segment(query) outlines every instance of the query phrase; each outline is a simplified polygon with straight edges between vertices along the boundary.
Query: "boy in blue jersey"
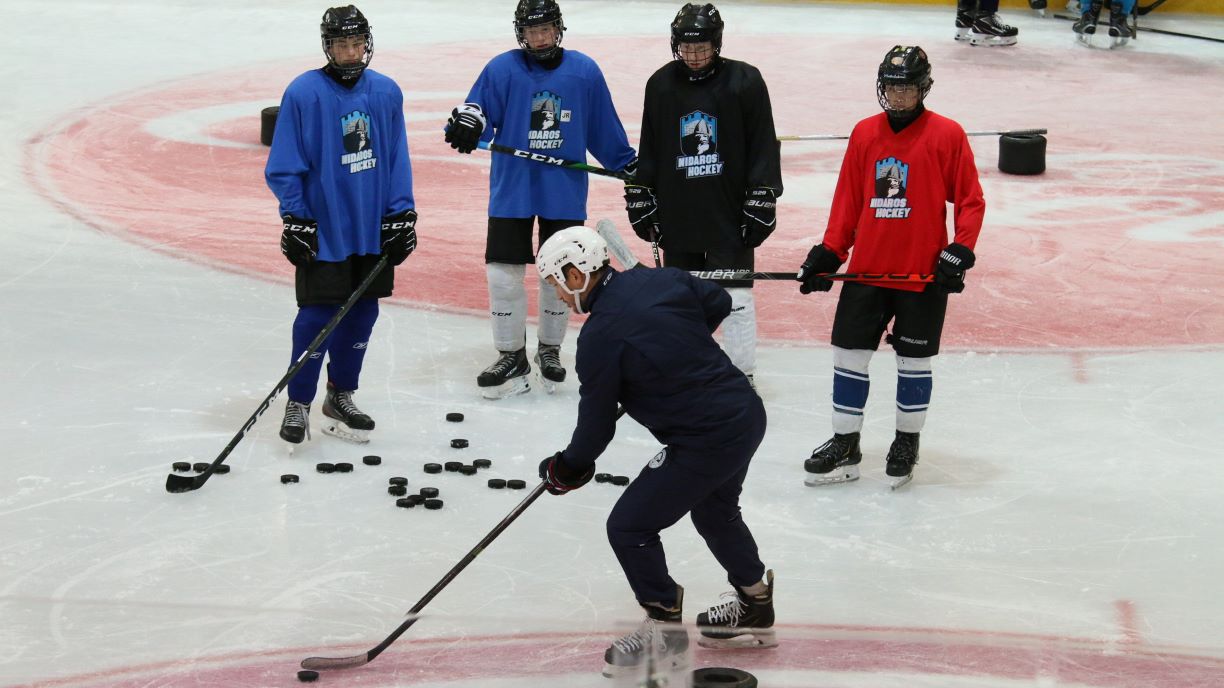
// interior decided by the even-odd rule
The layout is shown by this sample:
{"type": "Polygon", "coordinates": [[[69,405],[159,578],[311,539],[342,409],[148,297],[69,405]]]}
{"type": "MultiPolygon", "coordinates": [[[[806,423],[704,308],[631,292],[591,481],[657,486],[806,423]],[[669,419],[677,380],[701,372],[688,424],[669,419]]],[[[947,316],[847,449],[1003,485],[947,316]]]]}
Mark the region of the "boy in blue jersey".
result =
{"type": "MultiPolygon", "coordinates": [[[[607,169],[632,171],[635,156],[613,104],[603,74],[590,56],[560,47],[565,27],[556,0],[520,0],[515,11],[515,29],[520,48],[498,55],[485,66],[464,103],[453,110],[444,139],[460,153],[471,153],[483,140],[566,159],[584,160],[588,151],[607,169]]],[[[559,229],[584,223],[589,179],[584,172],[543,165],[511,156],[492,157],[485,260],[495,345],[500,357],[477,377],[477,383],[486,398],[496,399],[529,391],[526,339],[527,296],[524,281],[527,264],[534,261],[532,233],[538,219],[540,244],[559,229]]],[[[550,393],[567,376],[558,352],[566,331],[568,312],[549,287],[539,282],[538,348],[535,358],[543,387],[550,393]]]]}
{"type": "Polygon", "coordinates": [[[651,659],[661,669],[679,669],[687,663],[688,636],[681,625],[683,590],[669,575],[659,534],[687,514],[734,586],[734,594],[697,617],[703,647],[773,647],[773,575],[760,560],[756,542],[740,514],[739,497],[751,461],[766,431],[766,413],[760,398],[711,335],[732,310],[732,299],[723,288],[675,268],[617,271],[609,266],[606,242],[587,227],[572,227],[557,232],[540,247],[536,268],[560,299],[577,313],[590,313],[578,337],[576,367],[581,390],[577,424],[567,448],[542,461],[538,470],[548,492],[559,496],[585,485],[594,475],[594,465],[615,434],[618,404],[665,445],[623,493],[607,519],[610,544],[647,619],[636,631],[615,641],[605,652],[605,676],[637,675],[651,659]],[[660,652],[648,659],[652,647],[660,652]]]}
{"type": "MultiPolygon", "coordinates": [[[[266,182],[278,200],[283,223],[280,250],[296,268],[295,282],[298,313],[293,327],[291,360],[295,361],[338,311],[385,253],[392,265],[400,265],[416,247],[414,202],[401,90],[392,79],[367,68],[373,53],[372,34],[367,20],[355,6],[329,8],[323,15],[321,34],[327,66],[297,76],[284,93],[265,172],[266,182]]],[[[315,397],[324,351],[329,359],[327,391],[323,407],[325,433],[363,444],[376,424],[352,402],[370,335],[378,313],[378,299],[392,294],[395,272],[388,267],[381,272],[324,343],[288,385],[288,400],[280,434],[292,447],[309,437],[309,411],[315,397]]]]}

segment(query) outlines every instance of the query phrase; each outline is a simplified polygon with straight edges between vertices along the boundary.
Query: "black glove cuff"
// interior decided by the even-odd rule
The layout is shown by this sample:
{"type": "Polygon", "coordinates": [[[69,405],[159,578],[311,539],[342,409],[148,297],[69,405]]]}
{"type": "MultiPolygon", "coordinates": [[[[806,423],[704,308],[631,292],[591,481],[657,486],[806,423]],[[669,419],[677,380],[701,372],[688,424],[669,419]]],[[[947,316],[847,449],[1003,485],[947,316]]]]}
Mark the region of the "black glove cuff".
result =
{"type": "Polygon", "coordinates": [[[940,252],[940,262],[957,271],[965,271],[973,267],[975,263],[975,255],[973,251],[964,245],[957,243],[951,243],[940,252]]]}

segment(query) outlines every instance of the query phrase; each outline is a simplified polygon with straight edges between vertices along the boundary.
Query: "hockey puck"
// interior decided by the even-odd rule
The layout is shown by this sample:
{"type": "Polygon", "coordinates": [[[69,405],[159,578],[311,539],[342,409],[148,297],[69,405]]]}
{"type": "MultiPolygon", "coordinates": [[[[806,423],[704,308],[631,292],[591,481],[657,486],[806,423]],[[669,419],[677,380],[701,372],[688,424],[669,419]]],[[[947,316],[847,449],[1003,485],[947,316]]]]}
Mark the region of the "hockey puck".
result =
{"type": "Polygon", "coordinates": [[[419,494],[423,497],[428,498],[433,498],[438,497],[440,493],[438,488],[434,487],[423,487],[419,490],[419,494]]]}
{"type": "Polygon", "coordinates": [[[458,472],[463,465],[462,462],[456,461],[449,461],[444,464],[445,471],[450,472],[458,472]]]}
{"type": "Polygon", "coordinates": [[[1046,152],[1047,140],[1043,135],[1021,134],[1003,134],[999,140],[999,149],[998,166],[1001,172],[1017,175],[1038,175],[1044,173],[1046,168],[1046,152]]]}
{"type": "Polygon", "coordinates": [[[443,469],[443,465],[436,463],[425,463],[424,466],[424,472],[431,474],[441,473],[443,469]]]}
{"type": "Polygon", "coordinates": [[[335,469],[334,465],[331,463],[322,462],[315,465],[317,472],[322,473],[333,473],[335,469]]]}
{"type": "Polygon", "coordinates": [[[417,502],[409,497],[401,497],[396,500],[396,506],[403,508],[412,508],[416,506],[417,502]]]}
{"type": "Polygon", "coordinates": [[[172,471],[177,472],[184,473],[192,471],[192,464],[189,462],[181,462],[174,462],[172,465],[172,471]]]}
{"type": "Polygon", "coordinates": [[[450,441],[450,447],[458,449],[466,448],[470,445],[467,439],[459,438],[455,438],[450,441]]]}
{"type": "Polygon", "coordinates": [[[526,483],[524,480],[516,479],[506,480],[506,487],[513,489],[523,489],[526,487],[526,483]]]}
{"type": "Polygon", "coordinates": [[[390,485],[408,485],[408,479],[404,477],[397,477],[399,476],[389,478],[388,483],[390,485]]]}
{"type": "Polygon", "coordinates": [[[231,467],[227,464],[219,464],[214,469],[214,474],[227,474],[231,471],[231,467]]]}
{"type": "Polygon", "coordinates": [[[423,496],[418,494],[407,495],[407,496],[403,498],[408,500],[415,506],[423,503],[427,498],[423,496]]]}
{"type": "Polygon", "coordinates": [[[750,673],[739,669],[718,667],[707,667],[692,671],[690,687],[695,688],[758,688],[758,679],[750,673]]]}
{"type": "Polygon", "coordinates": [[[387,491],[390,495],[400,497],[406,495],[407,490],[406,486],[402,485],[390,485],[387,489],[387,491]]]}
{"type": "Polygon", "coordinates": [[[492,467],[492,461],[488,459],[475,459],[471,464],[478,469],[486,469],[492,467]]]}
{"type": "Polygon", "coordinates": [[[192,469],[197,473],[202,473],[208,470],[208,469],[211,464],[203,462],[197,462],[192,465],[192,469]]]}
{"type": "Polygon", "coordinates": [[[621,475],[613,475],[609,480],[610,483],[617,486],[624,486],[629,485],[630,481],[629,477],[621,475]]]}
{"type": "Polygon", "coordinates": [[[506,487],[506,480],[497,478],[493,478],[488,480],[488,487],[494,489],[502,489],[506,487]]]}
{"type": "Polygon", "coordinates": [[[600,483],[607,483],[611,481],[612,475],[608,473],[596,473],[594,477],[595,482],[600,483]]]}
{"type": "Polygon", "coordinates": [[[364,456],[362,460],[363,464],[370,466],[377,466],[381,464],[382,460],[380,456],[374,455],[368,455],[364,456]]]}
{"type": "Polygon", "coordinates": [[[319,674],[317,671],[307,670],[302,670],[297,672],[298,680],[302,682],[314,682],[319,678],[319,674]]]}
{"type": "Polygon", "coordinates": [[[352,463],[344,462],[336,463],[334,466],[335,471],[339,473],[350,473],[353,471],[354,467],[352,463]]]}
{"type": "Polygon", "coordinates": [[[459,472],[463,475],[469,476],[471,475],[475,475],[477,471],[477,467],[474,465],[464,465],[460,467],[459,472]]]}
{"type": "Polygon", "coordinates": [[[441,509],[443,505],[443,501],[439,499],[430,498],[425,500],[424,503],[425,508],[431,510],[436,510],[441,509]]]}
{"type": "Polygon", "coordinates": [[[299,482],[299,476],[292,474],[283,474],[280,478],[281,484],[291,484],[299,482]]]}
{"type": "Polygon", "coordinates": [[[445,417],[448,422],[462,422],[464,419],[464,414],[457,412],[448,412],[445,417]]]}
{"type": "Polygon", "coordinates": [[[275,127],[279,112],[279,106],[264,107],[261,111],[261,121],[260,142],[266,146],[270,146],[273,139],[275,127]]]}

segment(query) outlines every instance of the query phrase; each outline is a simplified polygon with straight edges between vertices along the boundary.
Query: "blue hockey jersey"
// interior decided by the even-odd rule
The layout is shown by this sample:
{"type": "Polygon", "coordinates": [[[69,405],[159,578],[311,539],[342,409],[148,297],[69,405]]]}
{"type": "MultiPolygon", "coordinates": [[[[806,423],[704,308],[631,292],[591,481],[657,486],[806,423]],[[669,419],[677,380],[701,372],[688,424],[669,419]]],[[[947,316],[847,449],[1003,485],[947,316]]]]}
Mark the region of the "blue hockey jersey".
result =
{"type": "Polygon", "coordinates": [[[318,221],[319,261],[338,262],[356,255],[379,255],[381,217],[414,208],[411,168],[406,137],[402,92],[393,80],[368,68],[351,90],[344,88],[320,69],[301,74],[288,87],[283,96],[265,172],[266,182],[279,201],[280,212],[318,221]]]}

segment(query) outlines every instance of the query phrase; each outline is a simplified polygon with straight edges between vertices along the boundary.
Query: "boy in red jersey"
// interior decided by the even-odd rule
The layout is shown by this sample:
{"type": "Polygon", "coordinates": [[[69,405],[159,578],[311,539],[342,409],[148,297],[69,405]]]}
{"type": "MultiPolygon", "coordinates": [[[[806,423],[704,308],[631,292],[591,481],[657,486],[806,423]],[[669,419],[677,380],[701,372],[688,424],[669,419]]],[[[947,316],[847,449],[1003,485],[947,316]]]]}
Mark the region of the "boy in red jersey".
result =
{"type": "Polygon", "coordinates": [[[923,426],[932,390],[932,358],[938,353],[948,295],[964,290],[964,272],[974,265],[974,249],[986,208],[972,151],[961,125],[924,108],[923,102],[933,82],[926,52],[915,46],[895,46],[885,57],[878,71],[877,94],[884,112],[860,121],[852,132],[840,172],[824,241],[811,249],[798,274],[802,293],[831,290],[832,282],[821,275],[837,271],[851,251],[849,271],[867,273],[936,273],[933,284],[852,282],[843,285],[833,323],[833,438],[813,451],[805,466],[811,486],[853,481],[859,477],[859,440],[869,388],[868,364],[891,320],[892,332],[886,338],[897,354],[896,437],[888,451],[886,470],[894,489],[908,482],[918,458],[919,434],[923,426]],[[949,244],[947,235],[947,203],[954,204],[954,238],[949,244]]]}

